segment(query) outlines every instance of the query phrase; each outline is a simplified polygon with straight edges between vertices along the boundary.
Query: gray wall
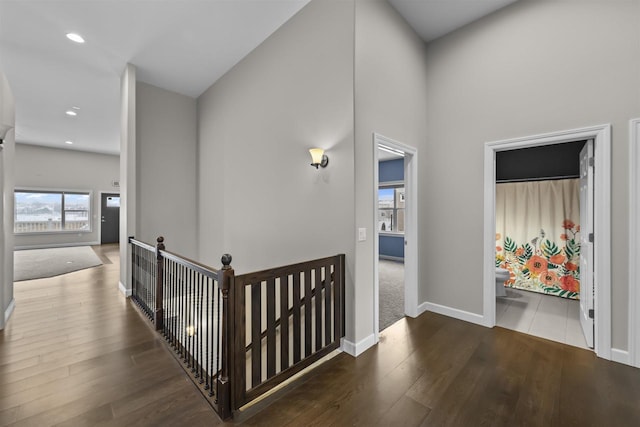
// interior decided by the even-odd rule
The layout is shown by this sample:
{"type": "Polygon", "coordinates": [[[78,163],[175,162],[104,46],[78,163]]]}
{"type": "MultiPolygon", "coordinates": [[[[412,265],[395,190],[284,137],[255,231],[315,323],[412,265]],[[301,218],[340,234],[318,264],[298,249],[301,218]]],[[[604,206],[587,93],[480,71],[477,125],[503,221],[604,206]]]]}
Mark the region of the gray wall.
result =
{"type": "Polygon", "coordinates": [[[627,278],[628,137],[628,120],[640,114],[640,56],[638,52],[640,6],[638,1],[584,2],[539,0],[518,2],[460,30],[429,44],[427,51],[427,110],[428,150],[421,158],[421,213],[428,213],[421,223],[421,263],[426,273],[421,274],[427,301],[475,313],[482,313],[483,219],[481,212],[483,204],[483,148],[485,142],[607,123],[613,126],[612,155],[612,347],[627,349],[627,278]],[[456,173],[452,173],[447,159],[456,159],[456,173]]]}
{"type": "MultiPolygon", "coordinates": [[[[15,133],[12,128],[6,133],[3,146],[0,150],[0,216],[1,220],[0,227],[0,329],[4,329],[6,321],[10,314],[13,301],[13,202],[15,133]]],[[[13,128],[15,123],[14,99],[4,74],[0,71],[0,124],[13,128]]]]}
{"type": "MultiPolygon", "coordinates": [[[[426,133],[425,119],[427,110],[428,97],[424,43],[387,2],[363,0],[356,2],[355,73],[355,192],[356,210],[355,215],[357,227],[366,227],[368,238],[365,242],[358,242],[356,246],[356,292],[358,324],[357,338],[362,339],[374,333],[373,314],[373,289],[374,259],[379,255],[374,252],[374,201],[377,196],[374,191],[373,132],[378,133],[418,149],[419,163],[424,164],[426,133]]],[[[419,283],[426,281],[426,271],[419,271],[419,283]]],[[[425,222],[424,210],[419,210],[418,219],[419,223],[425,222]]],[[[422,187],[422,169],[421,165],[419,191],[422,187]]],[[[423,254],[419,254],[419,265],[423,259],[423,254]]],[[[421,289],[420,296],[425,297],[421,289]]]]}
{"type": "MultiPolygon", "coordinates": [[[[215,266],[220,265],[220,255],[226,251],[234,255],[232,266],[241,273],[342,253],[347,255],[347,305],[353,307],[354,218],[353,85],[353,2],[312,1],[201,96],[198,100],[199,261],[215,266]],[[323,147],[331,161],[326,169],[311,168],[308,148],[323,147]]],[[[347,319],[347,339],[353,339],[354,319],[347,319]]]]}
{"type": "Polygon", "coordinates": [[[92,231],[87,233],[72,233],[15,235],[15,248],[32,247],[41,247],[63,245],[100,244],[100,191],[107,192],[118,192],[120,189],[112,187],[112,180],[119,180],[119,157],[114,155],[59,149],[23,144],[17,144],[15,156],[15,186],[19,189],[84,190],[92,192],[92,231]]]}
{"type": "Polygon", "coordinates": [[[354,343],[371,337],[376,326],[373,322],[373,265],[376,255],[373,249],[373,131],[417,147],[425,146],[426,90],[424,44],[385,1],[330,2],[313,1],[199,98],[198,197],[199,257],[201,261],[218,265],[220,255],[226,251],[235,256],[233,265],[237,272],[245,272],[343,252],[347,254],[347,339],[354,343]],[[309,166],[308,148],[317,146],[326,149],[331,161],[326,169],[315,170],[309,166]],[[369,239],[365,242],[355,243],[355,227],[367,227],[369,239]]]}
{"type": "Polygon", "coordinates": [[[137,206],[136,213],[137,233],[136,238],[154,244],[159,235],[164,236],[167,249],[191,258],[197,256],[196,233],[196,151],[197,132],[196,100],[187,96],[168,91],[139,81],[136,85],[136,162],[137,206]]]}

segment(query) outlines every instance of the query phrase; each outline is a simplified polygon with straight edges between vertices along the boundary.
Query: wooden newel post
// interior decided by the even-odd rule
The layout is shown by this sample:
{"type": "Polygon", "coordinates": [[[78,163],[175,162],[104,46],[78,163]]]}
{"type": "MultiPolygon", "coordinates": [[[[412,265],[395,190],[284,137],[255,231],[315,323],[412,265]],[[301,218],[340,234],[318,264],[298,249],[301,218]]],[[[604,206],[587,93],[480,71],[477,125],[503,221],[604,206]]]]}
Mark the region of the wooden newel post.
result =
{"type": "Polygon", "coordinates": [[[219,413],[222,419],[229,419],[232,415],[231,388],[232,380],[230,376],[233,371],[233,354],[232,354],[234,334],[234,271],[231,266],[232,257],[228,254],[224,254],[221,259],[223,266],[219,273],[219,285],[221,290],[222,298],[221,335],[221,372],[218,378],[217,389],[217,402],[219,406],[219,413]]]}
{"type": "Polygon", "coordinates": [[[164,265],[161,251],[165,250],[164,239],[163,235],[157,238],[156,253],[156,258],[157,262],[156,267],[156,294],[154,318],[154,322],[156,330],[163,330],[163,285],[164,265]]]}

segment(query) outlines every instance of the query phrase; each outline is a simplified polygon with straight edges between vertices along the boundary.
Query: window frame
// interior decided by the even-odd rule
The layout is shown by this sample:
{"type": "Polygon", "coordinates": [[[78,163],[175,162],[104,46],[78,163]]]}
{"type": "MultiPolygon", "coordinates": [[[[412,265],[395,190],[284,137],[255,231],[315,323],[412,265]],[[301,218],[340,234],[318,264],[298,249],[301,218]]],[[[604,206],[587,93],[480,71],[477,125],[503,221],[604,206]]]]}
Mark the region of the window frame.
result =
{"type": "Polygon", "coordinates": [[[14,187],[14,225],[13,234],[16,236],[43,235],[67,234],[72,233],[83,233],[85,234],[93,232],[93,191],[84,189],[63,189],[43,188],[21,187],[14,187]],[[61,215],[60,224],[61,222],[61,230],[34,231],[27,231],[17,232],[15,225],[17,218],[17,212],[16,193],[35,193],[60,195],[61,201],[60,211],[61,215]],[[87,217],[88,225],[88,229],[65,230],[66,217],[66,213],[80,212],[77,210],[65,210],[65,195],[85,195],[89,197],[87,217]]]}
{"type": "MultiPolygon", "coordinates": [[[[396,198],[396,193],[395,189],[400,188],[405,188],[405,181],[390,181],[388,182],[380,182],[378,185],[378,190],[385,189],[394,189],[394,208],[380,208],[379,203],[379,191],[377,197],[378,199],[377,204],[378,208],[378,212],[382,210],[387,211],[391,210],[393,214],[392,219],[392,228],[394,224],[393,221],[396,221],[395,225],[397,226],[398,210],[406,211],[406,207],[398,208],[398,201],[396,198]]],[[[378,229],[379,235],[400,236],[404,235],[406,231],[396,231],[382,230],[378,229]]],[[[378,227],[380,225],[375,225],[378,227]]]]}

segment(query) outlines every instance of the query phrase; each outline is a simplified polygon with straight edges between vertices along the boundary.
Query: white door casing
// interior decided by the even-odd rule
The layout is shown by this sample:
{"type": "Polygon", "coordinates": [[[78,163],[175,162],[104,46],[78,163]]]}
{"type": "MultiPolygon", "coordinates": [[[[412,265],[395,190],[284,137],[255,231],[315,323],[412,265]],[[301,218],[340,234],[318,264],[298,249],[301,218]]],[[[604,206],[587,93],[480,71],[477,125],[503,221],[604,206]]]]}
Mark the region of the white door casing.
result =
{"type": "Polygon", "coordinates": [[[593,316],[594,304],[593,243],[592,239],[594,235],[593,224],[593,191],[594,173],[593,140],[588,140],[580,153],[580,177],[579,181],[580,193],[580,322],[587,344],[590,348],[594,348],[594,321],[593,316]]]}
{"type": "Polygon", "coordinates": [[[405,315],[412,317],[418,317],[418,244],[417,240],[418,232],[417,204],[418,186],[418,153],[416,148],[399,142],[374,132],[373,136],[374,186],[374,205],[373,210],[375,230],[373,234],[374,244],[374,316],[373,320],[374,342],[379,342],[379,233],[377,228],[379,171],[378,170],[378,145],[382,144],[404,152],[405,214],[405,254],[404,263],[405,275],[404,279],[405,315]]]}
{"type": "Polygon", "coordinates": [[[495,153],[501,151],[583,140],[594,139],[594,150],[595,168],[597,172],[594,176],[594,208],[593,225],[596,238],[593,245],[594,255],[594,280],[597,285],[594,306],[596,314],[594,321],[594,350],[599,357],[610,360],[611,355],[611,185],[611,124],[600,125],[485,143],[484,158],[484,221],[483,244],[483,305],[482,324],[488,327],[495,326],[496,303],[495,286],[495,153]]]}
{"type": "Polygon", "coordinates": [[[629,348],[629,358],[631,365],[640,368],[640,312],[640,258],[640,118],[631,120],[629,132],[630,136],[630,188],[629,243],[629,304],[628,308],[629,314],[629,332],[628,336],[629,348]]]}

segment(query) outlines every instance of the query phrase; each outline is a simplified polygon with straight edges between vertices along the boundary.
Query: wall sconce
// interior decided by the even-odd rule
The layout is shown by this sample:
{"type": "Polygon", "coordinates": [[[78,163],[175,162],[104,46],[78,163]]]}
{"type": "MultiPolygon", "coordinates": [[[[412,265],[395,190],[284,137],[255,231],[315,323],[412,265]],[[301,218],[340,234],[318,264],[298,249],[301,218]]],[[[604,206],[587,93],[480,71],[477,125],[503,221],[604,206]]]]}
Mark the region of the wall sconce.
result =
{"type": "Polygon", "coordinates": [[[324,150],[320,148],[313,148],[309,150],[312,158],[311,166],[315,166],[316,170],[320,166],[324,168],[328,165],[329,160],[327,156],[324,154],[324,150]]]}

